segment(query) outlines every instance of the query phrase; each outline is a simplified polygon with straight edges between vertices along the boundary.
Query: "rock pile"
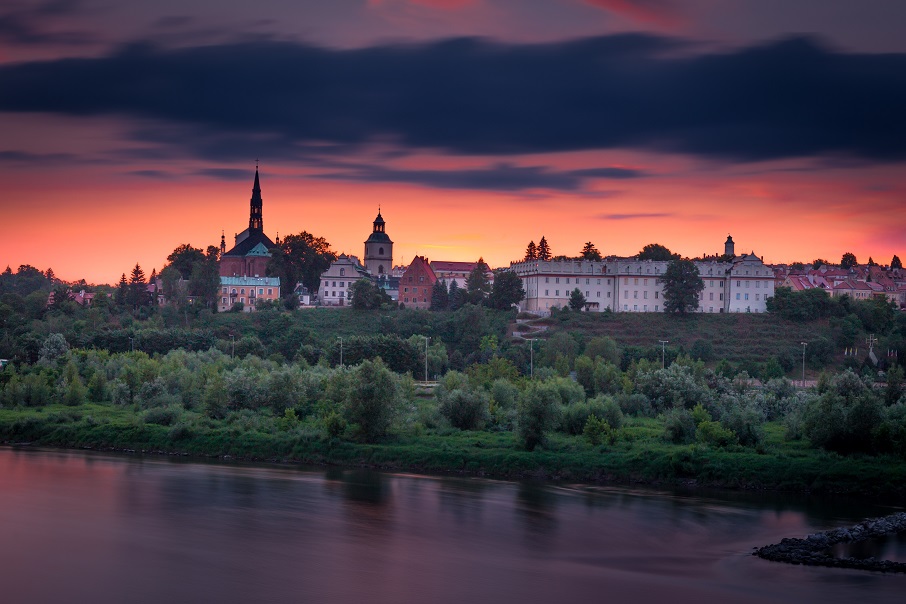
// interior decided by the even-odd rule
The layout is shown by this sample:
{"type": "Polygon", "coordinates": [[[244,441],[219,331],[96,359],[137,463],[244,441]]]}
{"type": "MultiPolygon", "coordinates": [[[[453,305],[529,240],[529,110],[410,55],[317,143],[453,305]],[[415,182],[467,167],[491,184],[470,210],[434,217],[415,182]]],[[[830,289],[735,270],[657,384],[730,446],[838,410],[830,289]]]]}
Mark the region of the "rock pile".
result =
{"type": "Polygon", "coordinates": [[[898,533],[906,532],[906,511],[885,517],[868,519],[851,527],[839,528],[810,535],[803,539],[795,538],[785,538],[778,544],[773,544],[755,549],[753,555],[769,560],[794,564],[868,570],[872,571],[906,573],[906,563],[870,558],[861,559],[849,557],[839,558],[832,555],[831,550],[833,546],[842,543],[853,543],[898,533]]]}

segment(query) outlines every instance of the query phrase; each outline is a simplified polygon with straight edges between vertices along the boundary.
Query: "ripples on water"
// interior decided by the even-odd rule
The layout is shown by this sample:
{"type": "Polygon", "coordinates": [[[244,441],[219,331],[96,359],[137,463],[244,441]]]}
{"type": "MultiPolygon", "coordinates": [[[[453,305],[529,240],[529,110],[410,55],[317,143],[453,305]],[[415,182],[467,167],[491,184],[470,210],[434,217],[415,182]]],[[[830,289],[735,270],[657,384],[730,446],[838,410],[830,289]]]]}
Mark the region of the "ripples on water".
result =
{"type": "MultiPolygon", "coordinates": [[[[753,547],[893,512],[892,508],[853,501],[738,493],[689,493],[383,474],[364,470],[215,465],[52,451],[23,451],[0,449],[0,573],[3,601],[11,602],[488,602],[801,602],[902,601],[906,577],[775,564],[749,556],[753,547]]],[[[890,558],[904,557],[903,540],[871,545],[890,558]]]]}

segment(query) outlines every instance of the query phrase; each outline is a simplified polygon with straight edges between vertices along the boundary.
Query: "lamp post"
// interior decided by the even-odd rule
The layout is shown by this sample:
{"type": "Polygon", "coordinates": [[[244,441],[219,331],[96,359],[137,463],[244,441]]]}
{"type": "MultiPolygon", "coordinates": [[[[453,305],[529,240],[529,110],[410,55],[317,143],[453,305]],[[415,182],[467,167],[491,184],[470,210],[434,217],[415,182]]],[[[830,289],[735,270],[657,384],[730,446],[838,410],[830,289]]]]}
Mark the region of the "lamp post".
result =
{"type": "Polygon", "coordinates": [[[133,337],[129,337],[130,343],[130,352],[134,352],[134,339],[133,337]]]}
{"type": "Polygon", "coordinates": [[[802,380],[801,380],[803,389],[805,386],[805,355],[807,344],[806,342],[801,342],[802,348],[802,380]]]}
{"type": "Polygon", "coordinates": [[[428,383],[428,346],[430,337],[424,336],[425,340],[425,382],[428,383]]]}
{"type": "Polygon", "coordinates": [[[666,368],[665,367],[665,344],[670,342],[666,340],[659,340],[659,344],[660,342],[662,346],[662,369],[666,368]]]}
{"type": "Polygon", "coordinates": [[[234,334],[230,334],[231,342],[231,361],[234,357],[235,351],[235,338],[234,334]]]}
{"type": "Polygon", "coordinates": [[[533,379],[533,345],[534,341],[538,338],[531,338],[527,340],[530,342],[530,379],[533,379]]]}
{"type": "Polygon", "coordinates": [[[340,366],[342,369],[343,365],[343,339],[342,337],[338,337],[340,345],[340,366]]]}

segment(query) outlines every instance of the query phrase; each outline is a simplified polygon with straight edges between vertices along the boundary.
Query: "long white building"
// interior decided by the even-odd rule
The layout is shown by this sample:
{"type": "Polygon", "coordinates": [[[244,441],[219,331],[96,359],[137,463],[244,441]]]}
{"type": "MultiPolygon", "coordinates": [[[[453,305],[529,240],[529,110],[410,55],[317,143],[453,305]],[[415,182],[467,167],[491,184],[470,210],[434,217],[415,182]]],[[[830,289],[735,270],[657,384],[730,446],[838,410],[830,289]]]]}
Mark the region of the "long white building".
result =
{"type": "MultiPolygon", "coordinates": [[[[511,263],[510,268],[522,279],[526,297],[520,305],[520,310],[547,313],[551,308],[567,306],[572,291],[577,288],[584,294],[588,311],[637,312],[663,312],[663,286],[659,281],[669,263],[665,261],[644,261],[624,259],[608,261],[548,261],[534,260],[511,263]]],[[[728,261],[695,261],[705,286],[699,297],[698,312],[709,313],[734,312],[766,312],[766,301],[774,292],[774,272],[753,253],[733,257],[728,261]]]]}

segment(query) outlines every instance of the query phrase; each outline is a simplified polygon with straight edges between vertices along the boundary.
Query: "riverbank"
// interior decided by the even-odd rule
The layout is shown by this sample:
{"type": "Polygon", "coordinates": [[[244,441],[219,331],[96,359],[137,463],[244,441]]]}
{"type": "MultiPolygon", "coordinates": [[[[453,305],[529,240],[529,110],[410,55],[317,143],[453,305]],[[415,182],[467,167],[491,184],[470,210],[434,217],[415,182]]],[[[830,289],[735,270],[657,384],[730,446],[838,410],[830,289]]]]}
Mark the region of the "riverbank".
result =
{"type": "Polygon", "coordinates": [[[717,448],[701,444],[677,445],[663,441],[655,420],[633,417],[624,428],[624,438],[613,445],[590,445],[584,438],[553,433],[544,445],[531,452],[519,449],[512,433],[455,431],[425,434],[398,434],[374,445],[329,437],[303,424],[271,433],[213,423],[208,427],[167,426],[137,421],[123,410],[105,417],[62,408],[43,411],[0,411],[0,439],[6,445],[26,445],[270,462],[350,466],[421,473],[471,475],[511,479],[529,478],[590,483],[689,485],[720,488],[906,497],[906,462],[899,457],[858,455],[846,456],[806,447],[802,442],[784,440],[782,425],[768,424],[764,446],[757,449],[736,446],[717,448]]]}

